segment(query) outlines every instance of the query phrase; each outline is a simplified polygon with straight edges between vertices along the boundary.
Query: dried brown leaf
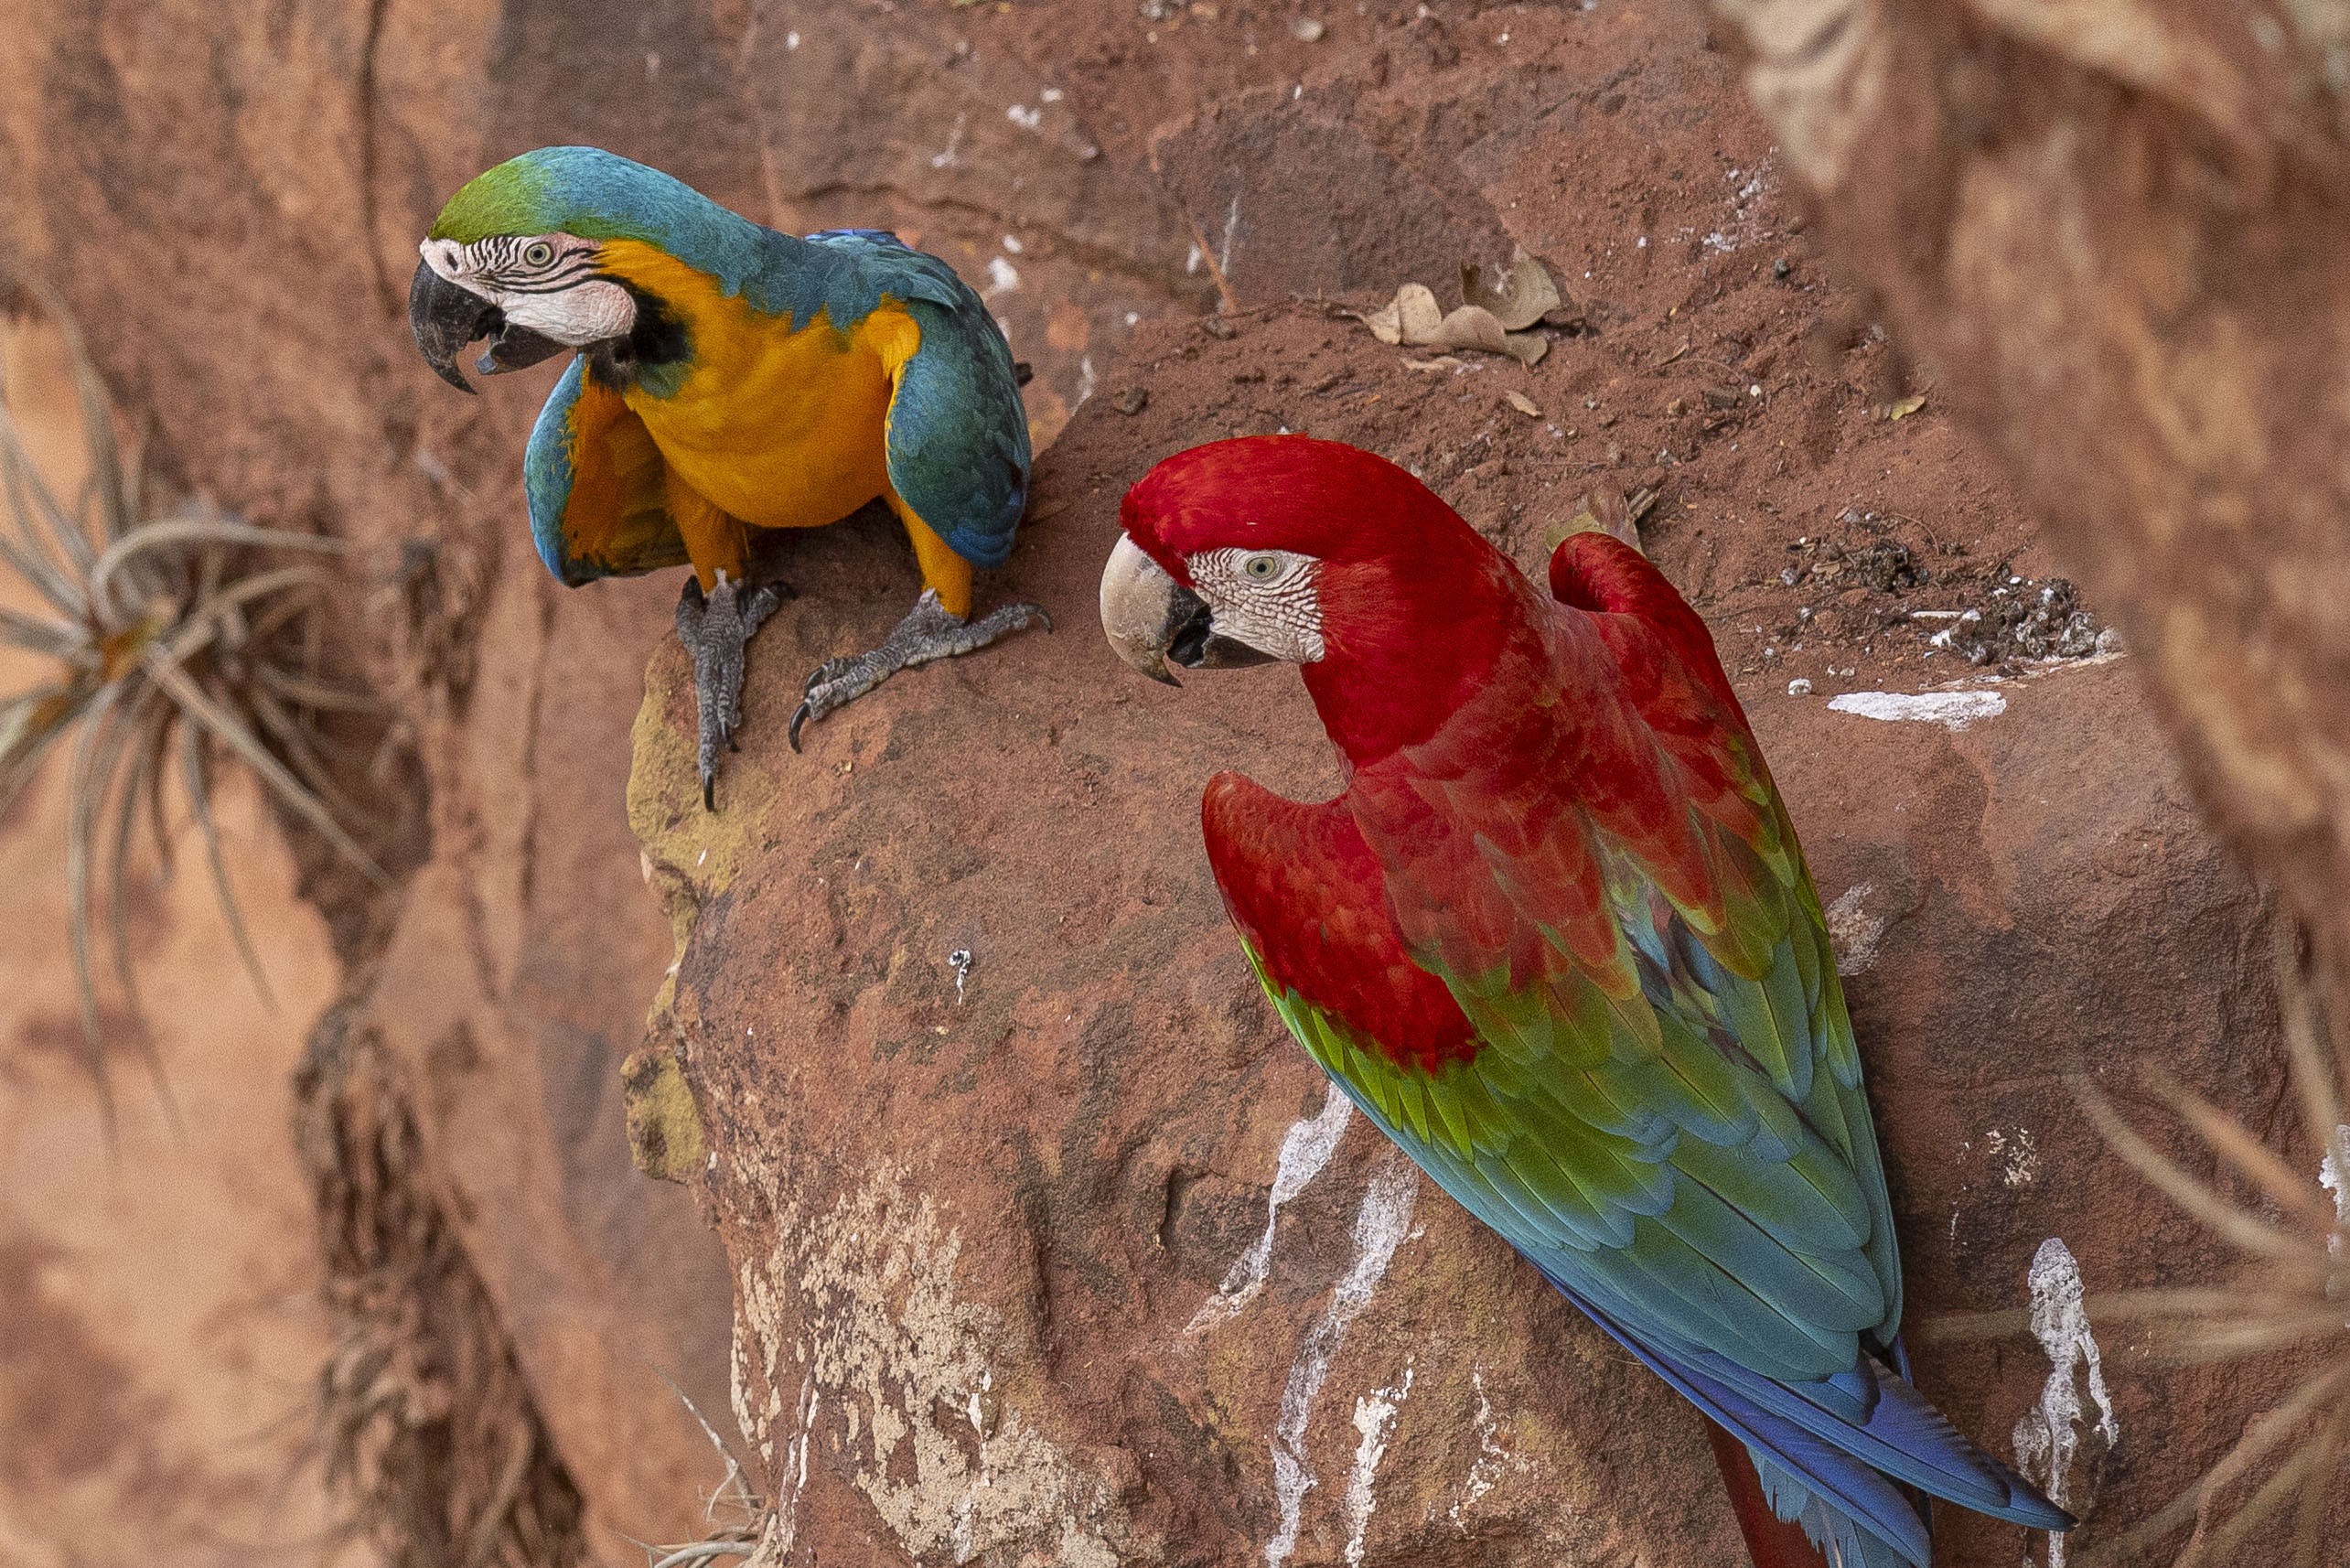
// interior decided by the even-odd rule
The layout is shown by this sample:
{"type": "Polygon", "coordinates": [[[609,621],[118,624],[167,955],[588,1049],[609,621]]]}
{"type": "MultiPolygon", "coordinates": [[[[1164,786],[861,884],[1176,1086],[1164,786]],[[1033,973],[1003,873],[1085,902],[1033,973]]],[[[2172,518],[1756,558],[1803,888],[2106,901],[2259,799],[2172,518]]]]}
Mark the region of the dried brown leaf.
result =
{"type": "Polygon", "coordinates": [[[1433,291],[1419,284],[1405,284],[1387,306],[1359,317],[1380,342],[1398,346],[1473,350],[1510,356],[1529,366],[1538,362],[1547,352],[1550,341],[1539,332],[1509,332],[1490,309],[1467,304],[1448,314],[1442,313],[1433,291]]]}
{"type": "MultiPolygon", "coordinates": [[[[1633,501],[1619,489],[1605,488],[1578,497],[1573,513],[1562,523],[1553,524],[1543,531],[1547,549],[1553,551],[1577,532],[1604,532],[1637,550],[1641,549],[1633,501]]],[[[1655,492],[1644,491],[1645,502],[1638,510],[1643,514],[1654,504],[1655,492]]]]}
{"type": "Polygon", "coordinates": [[[1486,269],[1465,263],[1461,270],[1463,298],[1467,305],[1481,307],[1490,313],[1506,331],[1516,332],[1530,328],[1567,303],[1548,269],[1521,248],[1516,251],[1507,272],[1491,286],[1486,282],[1486,269]]]}

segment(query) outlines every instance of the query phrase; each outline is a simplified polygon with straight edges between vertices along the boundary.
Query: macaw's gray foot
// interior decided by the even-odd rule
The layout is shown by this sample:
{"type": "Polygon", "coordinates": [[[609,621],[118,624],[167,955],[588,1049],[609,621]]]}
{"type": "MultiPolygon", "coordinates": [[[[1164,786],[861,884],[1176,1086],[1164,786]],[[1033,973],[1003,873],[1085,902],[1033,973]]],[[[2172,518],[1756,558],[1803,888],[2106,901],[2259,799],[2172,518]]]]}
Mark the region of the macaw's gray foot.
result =
{"type": "Polygon", "coordinates": [[[820,719],[869,692],[899,670],[974,651],[1013,632],[1038,624],[1051,630],[1049,617],[1042,607],[1025,602],[1007,605],[977,620],[966,622],[945,610],[935,591],[926,590],[913,609],[875,650],[860,655],[827,660],[808,677],[804,699],[791,718],[788,734],[794,751],[799,750],[801,727],[810,719],[820,719]]]}
{"type": "Polygon", "coordinates": [[[699,720],[698,761],[705,810],[714,810],[714,779],[721,744],[735,750],[734,735],[740,723],[740,701],[745,674],[745,651],[747,641],[789,594],[780,583],[747,590],[720,572],[716,587],[705,596],[696,577],[689,576],[675,614],[679,639],[692,657],[699,720]]]}

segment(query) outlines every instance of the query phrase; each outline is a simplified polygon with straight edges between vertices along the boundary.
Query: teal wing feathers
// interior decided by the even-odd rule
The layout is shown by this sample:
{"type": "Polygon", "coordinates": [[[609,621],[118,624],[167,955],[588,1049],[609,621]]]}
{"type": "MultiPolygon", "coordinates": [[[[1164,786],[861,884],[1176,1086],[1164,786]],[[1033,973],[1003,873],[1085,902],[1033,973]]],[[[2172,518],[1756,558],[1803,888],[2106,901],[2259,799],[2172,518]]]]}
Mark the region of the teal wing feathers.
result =
{"type": "Polygon", "coordinates": [[[844,231],[810,237],[821,248],[853,259],[864,286],[899,300],[920,326],[920,347],[902,370],[888,415],[886,464],[893,486],[905,502],[960,556],[983,569],[999,566],[1009,554],[1026,501],[1031,463],[1031,441],[1009,344],[984,303],[945,263],[875,231],[844,231]]]}
{"type": "MultiPolygon", "coordinates": [[[[1365,1112],[1454,1197],[1544,1270],[1638,1330],[1678,1346],[1711,1348],[1765,1379],[1803,1382],[1848,1372],[1869,1343],[1889,1341],[1898,1319],[1898,1275],[1865,1109],[1832,1070],[1811,1070],[1798,1100],[1749,1054],[1725,1042],[1726,1019],[1768,1014],[1767,987],[1724,972],[1682,926],[1661,935],[1665,963],[1645,963],[1643,995],[1627,1004],[1569,984],[1569,998],[1452,986],[1481,1048],[1428,1069],[1395,1062],[1371,1036],[1293,987],[1267,987],[1285,1023],[1365,1112]]],[[[1789,1032],[1808,1068],[1828,1056],[1808,1036],[1820,1008],[1789,1032]]],[[[1788,934],[1778,960],[1793,968],[1798,934],[1788,934]]]]}
{"type": "Polygon", "coordinates": [[[597,381],[581,355],[558,381],[536,421],[524,457],[525,487],[533,537],[543,564],[559,580],[572,587],[604,576],[633,575],[688,562],[684,542],[665,507],[666,465],[645,426],[617,392],[597,381]]]}

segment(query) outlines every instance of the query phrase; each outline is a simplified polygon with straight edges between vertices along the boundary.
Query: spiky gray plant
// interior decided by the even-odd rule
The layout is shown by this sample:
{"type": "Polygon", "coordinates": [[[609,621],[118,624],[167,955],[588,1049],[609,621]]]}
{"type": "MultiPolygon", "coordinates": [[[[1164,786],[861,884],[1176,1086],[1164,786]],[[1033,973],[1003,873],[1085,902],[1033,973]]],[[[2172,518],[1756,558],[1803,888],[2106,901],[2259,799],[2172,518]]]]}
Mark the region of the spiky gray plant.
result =
{"type": "Polygon", "coordinates": [[[2319,1004],[2306,944],[2290,918],[2279,918],[2277,966],[2291,1088],[2334,1198],[2243,1123],[2157,1068],[2147,1074],[2149,1090],[2256,1193],[2256,1202],[2239,1202],[2154,1148],[2086,1078],[2074,1079],[2074,1090],[2099,1133],[2151,1183],[2241,1254],[2237,1273],[2214,1287],[2132,1291],[2085,1303],[2094,1320],[2139,1322],[2153,1329],[2157,1347],[2181,1361],[2208,1363],[2296,1352],[2309,1362],[2305,1374],[2199,1481],[2158,1512],[2095,1551],[2095,1564],[2140,1562],[2145,1550],[2191,1524],[2195,1526],[2173,1568],[2225,1562],[2262,1526],[2281,1520],[2289,1529],[2292,1562],[2306,1568],[2341,1560],[2324,1544],[2350,1453],[2350,1045],[2319,1004]]]}
{"type": "Polygon", "coordinates": [[[727,1559],[754,1557],[760,1550],[771,1512],[768,1504],[750,1487],[744,1466],[698,1406],[671,1378],[660,1374],[698,1423],[726,1466],[725,1475],[705,1501],[703,1522],[710,1528],[703,1539],[690,1542],[660,1545],[640,1541],[635,1542],[647,1552],[648,1568],[698,1568],[727,1559]]]}
{"type": "MultiPolygon", "coordinates": [[[[153,513],[138,451],[120,449],[110,398],[60,298],[44,285],[18,284],[57,327],[72,370],[91,473],[70,506],[32,463],[0,382],[0,482],[8,519],[0,531],[0,563],[36,592],[41,613],[0,608],[0,641],[56,660],[54,677],[0,701],[0,811],[20,794],[52,749],[70,750],[67,852],[70,946],[83,1035],[110,1131],[113,1119],[91,949],[97,890],[103,888],[115,971],[134,1019],[140,1013],[123,886],[142,821],[166,875],[173,844],[166,792],[176,771],[225,918],[244,965],[264,1000],[270,993],[231,886],[212,804],[212,772],[222,752],[249,769],[278,801],[373,880],[384,875],[344,825],[360,813],[334,779],[321,715],[372,708],[370,700],[319,678],[332,576],[313,558],[341,553],[341,542],[241,521],[197,499],[153,513]]],[[[142,1044],[161,1092],[164,1080],[151,1045],[142,1044]]]]}
{"type": "MultiPolygon", "coordinates": [[[[2144,1073],[2145,1087],[2219,1162],[2251,1187],[2253,1201],[2243,1203],[2162,1152],[2085,1076],[2069,1080],[2088,1119],[2119,1155],[2238,1254],[2234,1272],[2210,1285],[2121,1291],[2088,1295],[2083,1305],[2093,1324],[2140,1327],[2156,1358],[2191,1366],[2293,1356],[2303,1374],[2284,1398],[2248,1423],[2239,1440],[2196,1481],[2155,1512],[2115,1535],[2082,1543],[2075,1558],[2080,1568],[2136,1568],[2161,1543],[2193,1527],[2172,1568],[2257,1559],[2231,1557],[2265,1528],[2285,1531],[2291,1556],[2278,1556],[2274,1536],[2261,1538],[2262,1561],[2315,1568],[2339,1560],[2326,1535],[2350,1457],[2350,1041],[2318,1004],[2306,941],[2290,919],[2279,918],[2277,963],[2289,1075],[2318,1172],[2298,1169],[2259,1135],[2156,1065],[2144,1073]]],[[[1951,1314],[1918,1324],[1920,1343],[2000,1338],[2028,1330],[2028,1312],[1951,1314]]]]}

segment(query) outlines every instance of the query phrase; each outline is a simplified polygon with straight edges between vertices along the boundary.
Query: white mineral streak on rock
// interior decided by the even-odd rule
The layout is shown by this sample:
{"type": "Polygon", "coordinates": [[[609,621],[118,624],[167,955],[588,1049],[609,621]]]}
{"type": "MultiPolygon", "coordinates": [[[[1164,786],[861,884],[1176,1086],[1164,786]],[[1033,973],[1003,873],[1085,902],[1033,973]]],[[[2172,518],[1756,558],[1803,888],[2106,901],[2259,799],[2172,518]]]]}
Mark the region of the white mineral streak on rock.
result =
{"type": "Polygon", "coordinates": [[[1511,1465],[1515,1456],[1498,1441],[1498,1428],[1479,1366],[1473,1367],[1473,1386],[1479,1401],[1475,1419],[1480,1452],[1464,1480],[1461,1496],[1450,1506],[1448,1516],[1456,1527],[1465,1531],[1469,1528],[1463,1515],[1493,1489],[1504,1469],[1511,1465]]]}
{"type": "Polygon", "coordinates": [[[825,1212],[809,1213],[785,1171],[759,1175],[776,1219],[773,1251],[742,1269],[738,1314],[757,1352],[739,1359],[738,1378],[764,1372],[766,1413],[757,1429],[772,1434],[782,1413],[788,1351],[800,1393],[799,1430],[784,1451],[790,1495],[762,1538],[758,1563],[779,1563],[789,1551],[821,1409],[836,1443],[831,1461],[867,1498],[903,1552],[918,1562],[1035,1559],[1090,1568],[1115,1568],[1130,1531],[1124,1509],[1104,1478],[1077,1466],[1009,1402],[973,1450],[960,1414],[999,1380],[989,1352],[1004,1332],[992,1307],[957,1299],[954,1284],[960,1234],[941,1223],[929,1196],[909,1186],[902,1168],[885,1161],[825,1212]],[[937,1410],[956,1412],[955,1431],[940,1430],[937,1410]]]}
{"type": "Polygon", "coordinates": [[[1875,891],[1872,882],[1862,882],[1837,897],[1823,912],[1840,974],[1850,976],[1865,972],[1875,961],[1878,944],[1887,925],[1884,916],[1868,914],[1864,904],[1875,891]]]}
{"type": "Polygon", "coordinates": [[[1879,720],[1937,723],[1954,730],[1963,730],[1974,722],[2004,713],[2007,700],[2000,692],[1982,690],[1966,691],[1901,693],[1872,692],[1847,693],[1830,700],[1830,710],[1879,720]]]}
{"type": "Polygon", "coordinates": [[[1347,1274],[1336,1285],[1325,1311],[1307,1332],[1284,1389],[1280,1418],[1270,1444],[1281,1524],[1265,1548],[1266,1568],[1281,1568],[1295,1550],[1304,1494],[1318,1483],[1305,1454],[1305,1437],[1314,1402],[1351,1325],[1368,1304],[1409,1228],[1419,1188],[1419,1171],[1399,1154],[1394,1154],[1373,1177],[1358,1211],[1353,1232],[1357,1256],[1347,1274]]]}
{"type": "Polygon", "coordinates": [[[2345,1179],[2345,1155],[2350,1155],[2350,1123],[2336,1128],[2334,1148],[2322,1158],[2319,1174],[2320,1187],[2332,1194],[2337,1219],[2336,1233],[2328,1238],[2329,1255],[2339,1256],[2343,1246],[2343,1232],[2350,1230],[2350,1180],[2345,1179]]]}
{"type": "MultiPolygon", "coordinates": [[[[2336,1129],[2336,1149],[2327,1154],[2321,1161],[2319,1178],[2321,1187],[2333,1195],[2339,1227],[2350,1230],[2350,1181],[2345,1181],[2342,1161],[2343,1152],[2350,1149],[2350,1123],[2336,1129]]],[[[2339,1251],[2341,1239],[2338,1235],[2330,1241],[2330,1248],[2339,1251]]]]}
{"type": "MultiPolygon", "coordinates": [[[[2076,1377],[2085,1367],[2087,1390],[2099,1412],[2096,1426],[2109,1449],[2119,1444],[2119,1426],[2084,1305],[2084,1286],[2077,1262],[2059,1238],[2050,1237],[2040,1245],[2028,1272],[2032,1330],[2053,1365],[2038,1404],[2023,1414],[2012,1434],[2018,1469],[2061,1508],[2070,1502],[2070,1474],[2080,1443],[2076,1428],[2085,1416],[2076,1377]]],[[[2066,1549],[2063,1534],[2051,1532],[2048,1539],[2047,1568],[2064,1568],[2066,1549]]]]}
{"type": "Polygon", "coordinates": [[[1394,1423],[1411,1391],[1414,1374],[1411,1359],[1408,1357],[1400,1383],[1357,1397],[1352,1421],[1359,1438],[1343,1503],[1343,1515],[1348,1530],[1344,1558],[1349,1568],[1361,1568],[1365,1556],[1367,1530],[1375,1508],[1374,1486],[1378,1469],[1385,1455],[1394,1423]]]}
{"type": "Polygon", "coordinates": [[[945,148],[939,153],[932,156],[929,161],[933,169],[953,167],[959,164],[959,149],[960,138],[967,125],[968,113],[958,113],[945,148]]]}
{"type": "Polygon", "coordinates": [[[2012,1138],[1995,1128],[1985,1133],[1985,1144],[1991,1154],[2002,1161],[2001,1176],[2005,1186],[2012,1188],[2031,1185],[2036,1176],[2038,1154],[2035,1143],[2028,1130],[2019,1127],[2012,1138]]]}
{"type": "Polygon", "coordinates": [[[787,1444],[785,1472],[792,1477],[789,1499],[779,1506],[777,1511],[781,1520],[784,1550],[788,1550],[795,1535],[800,1500],[808,1480],[809,1453],[813,1441],[815,1418],[821,1401],[812,1369],[804,1374],[798,1410],[798,1430],[787,1444]]]}
{"type": "MultiPolygon", "coordinates": [[[[739,1430],[746,1439],[757,1442],[764,1460],[772,1461],[772,1441],[758,1438],[764,1424],[754,1418],[749,1379],[750,1361],[744,1325],[738,1316],[732,1327],[730,1359],[730,1402],[739,1430]]],[[[779,1412],[779,1399],[778,1395],[775,1412],[779,1412]]],[[[750,1272],[746,1269],[743,1277],[747,1281],[750,1272]]]]}
{"type": "Polygon", "coordinates": [[[1219,1289],[1196,1312],[1185,1331],[1192,1335],[1232,1316],[1256,1298],[1268,1277],[1278,1215],[1282,1205],[1294,1198],[1329,1164],[1352,1117],[1352,1102],[1333,1084],[1327,1089],[1325,1102],[1314,1117],[1298,1119],[1286,1132],[1279,1153],[1265,1228],[1254,1247],[1235,1262],[1219,1289]]]}

